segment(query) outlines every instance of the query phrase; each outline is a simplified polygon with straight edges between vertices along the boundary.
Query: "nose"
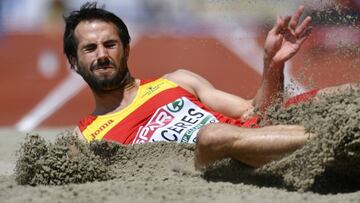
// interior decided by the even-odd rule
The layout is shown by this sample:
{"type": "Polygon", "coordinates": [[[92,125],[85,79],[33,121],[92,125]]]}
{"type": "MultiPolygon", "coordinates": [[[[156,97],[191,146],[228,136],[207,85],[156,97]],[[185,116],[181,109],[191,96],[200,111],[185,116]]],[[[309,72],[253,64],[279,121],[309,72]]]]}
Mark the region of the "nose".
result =
{"type": "Polygon", "coordinates": [[[108,50],[103,46],[99,46],[98,49],[97,54],[97,58],[100,59],[107,58],[108,56],[108,50]]]}
{"type": "Polygon", "coordinates": [[[108,51],[105,46],[99,46],[97,49],[96,55],[97,53],[96,60],[96,64],[94,65],[99,66],[107,65],[111,64],[111,63],[108,51]]]}

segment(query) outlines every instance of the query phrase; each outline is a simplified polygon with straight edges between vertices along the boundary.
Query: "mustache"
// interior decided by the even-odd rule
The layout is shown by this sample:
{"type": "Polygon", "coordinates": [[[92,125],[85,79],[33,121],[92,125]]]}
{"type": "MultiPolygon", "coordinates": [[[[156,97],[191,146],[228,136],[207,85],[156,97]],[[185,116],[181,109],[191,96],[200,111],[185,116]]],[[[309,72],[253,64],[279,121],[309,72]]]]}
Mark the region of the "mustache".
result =
{"type": "Polygon", "coordinates": [[[113,62],[109,59],[103,59],[101,60],[97,60],[90,66],[91,70],[95,70],[101,68],[109,66],[115,66],[114,62],[113,62]]]}

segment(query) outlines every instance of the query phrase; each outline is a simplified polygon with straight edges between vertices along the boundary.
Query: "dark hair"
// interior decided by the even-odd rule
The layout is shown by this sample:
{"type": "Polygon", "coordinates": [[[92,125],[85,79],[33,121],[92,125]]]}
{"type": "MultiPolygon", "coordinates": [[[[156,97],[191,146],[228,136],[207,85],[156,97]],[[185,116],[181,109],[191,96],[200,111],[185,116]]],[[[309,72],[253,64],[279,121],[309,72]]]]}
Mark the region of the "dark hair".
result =
{"type": "Polygon", "coordinates": [[[128,46],[130,42],[130,36],[127,27],[123,21],[118,17],[114,14],[104,9],[104,6],[97,8],[97,2],[88,2],[81,6],[80,11],[72,11],[68,17],[64,17],[65,24],[65,29],[63,38],[64,52],[72,68],[74,68],[74,64],[72,64],[71,58],[77,58],[77,42],[75,38],[74,33],[76,27],[81,21],[92,20],[100,20],[106,22],[111,22],[117,27],[119,36],[124,47],[128,46]]]}

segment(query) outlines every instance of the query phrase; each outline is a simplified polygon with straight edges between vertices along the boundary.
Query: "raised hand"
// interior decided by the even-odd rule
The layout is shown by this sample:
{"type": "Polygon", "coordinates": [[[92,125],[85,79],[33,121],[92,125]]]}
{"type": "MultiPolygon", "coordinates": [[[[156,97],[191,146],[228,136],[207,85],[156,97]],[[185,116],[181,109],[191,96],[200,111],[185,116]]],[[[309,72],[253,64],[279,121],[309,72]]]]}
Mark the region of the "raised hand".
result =
{"type": "Polygon", "coordinates": [[[265,51],[265,58],[273,63],[280,65],[284,63],[296,54],[305,40],[307,39],[311,32],[312,28],[310,25],[311,23],[311,17],[307,16],[299,25],[299,21],[304,9],[304,6],[299,6],[293,16],[281,17],[277,17],[276,23],[272,29],[269,32],[265,41],[264,49],[265,51]]]}

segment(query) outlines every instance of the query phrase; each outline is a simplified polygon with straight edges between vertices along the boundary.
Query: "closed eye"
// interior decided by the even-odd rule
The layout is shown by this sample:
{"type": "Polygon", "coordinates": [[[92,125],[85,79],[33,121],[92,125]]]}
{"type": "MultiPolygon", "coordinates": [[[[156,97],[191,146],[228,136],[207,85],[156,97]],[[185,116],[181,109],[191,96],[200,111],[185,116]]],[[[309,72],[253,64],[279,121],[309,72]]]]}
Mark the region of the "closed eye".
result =
{"type": "Polygon", "coordinates": [[[85,45],[83,48],[83,49],[87,54],[87,52],[91,52],[95,50],[97,46],[95,45],[97,44],[87,44],[89,45],[85,45]]]}
{"type": "Polygon", "coordinates": [[[118,43],[116,40],[108,40],[110,41],[106,41],[104,44],[105,47],[108,48],[113,48],[117,47],[118,43]]]}

